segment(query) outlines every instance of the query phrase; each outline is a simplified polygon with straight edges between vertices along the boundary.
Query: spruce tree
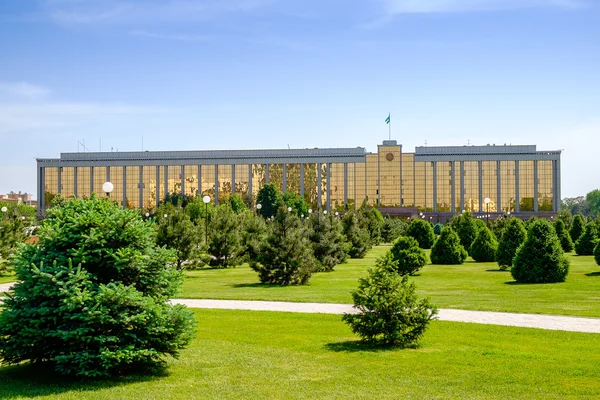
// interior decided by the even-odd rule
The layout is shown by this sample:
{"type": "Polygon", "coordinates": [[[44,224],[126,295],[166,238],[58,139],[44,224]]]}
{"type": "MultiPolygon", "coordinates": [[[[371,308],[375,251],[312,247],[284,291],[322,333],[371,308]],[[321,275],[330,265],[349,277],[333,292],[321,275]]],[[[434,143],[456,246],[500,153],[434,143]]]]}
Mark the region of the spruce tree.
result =
{"type": "Polygon", "coordinates": [[[461,244],[458,234],[454,231],[450,225],[446,225],[442,230],[440,236],[432,247],[430,256],[432,264],[442,264],[451,265],[464,263],[468,255],[467,252],[461,244]]]}
{"type": "Polygon", "coordinates": [[[518,218],[513,217],[508,219],[496,252],[496,260],[501,270],[507,269],[511,267],[517,250],[524,242],[527,236],[527,232],[522,221],[518,218]]]}
{"type": "Polygon", "coordinates": [[[594,250],[594,258],[597,264],[600,265],[600,240],[596,245],[596,246],[594,250]]]}
{"type": "Polygon", "coordinates": [[[368,207],[363,204],[359,209],[357,213],[358,221],[362,229],[366,229],[369,234],[370,240],[371,245],[379,245],[382,240],[381,231],[384,221],[382,214],[376,208],[372,207],[368,207]]]}
{"type": "Polygon", "coordinates": [[[349,246],[343,233],[343,228],[341,222],[338,218],[331,215],[322,217],[313,214],[311,221],[310,240],[312,244],[314,255],[319,264],[316,272],[328,272],[333,270],[336,265],[345,262],[348,256],[349,246]]]}
{"type": "Polygon", "coordinates": [[[405,274],[413,275],[428,263],[427,256],[424,250],[420,248],[418,242],[412,237],[408,236],[404,236],[397,239],[390,250],[393,261],[397,261],[396,271],[401,275],[407,275],[405,274]]]}
{"type": "Polygon", "coordinates": [[[564,221],[559,219],[554,223],[554,227],[561,244],[561,246],[565,252],[571,252],[574,248],[574,244],[567,229],[566,229],[564,221]]]}
{"type": "Polygon", "coordinates": [[[263,243],[267,230],[265,219],[252,213],[241,214],[241,225],[242,227],[241,238],[243,261],[248,262],[256,261],[260,245],[263,243]]]}
{"type": "Polygon", "coordinates": [[[408,227],[406,232],[406,236],[412,237],[419,243],[419,247],[423,249],[430,249],[433,245],[435,241],[436,237],[434,233],[433,228],[430,223],[418,218],[414,218],[411,222],[408,227]]]}
{"type": "Polygon", "coordinates": [[[580,214],[576,214],[573,218],[571,228],[569,232],[571,239],[575,244],[579,238],[583,233],[585,228],[585,222],[584,217],[580,214]]]}
{"type": "Polygon", "coordinates": [[[189,216],[182,207],[173,205],[170,201],[158,207],[155,217],[158,226],[157,233],[157,244],[175,250],[177,259],[177,267],[181,268],[184,261],[188,261],[193,262],[197,260],[197,250],[199,239],[199,230],[201,226],[195,226],[191,221],[189,216]]]}
{"type": "Polygon", "coordinates": [[[598,227],[594,221],[592,221],[586,225],[583,233],[575,243],[575,251],[577,255],[593,255],[595,246],[598,242],[598,227]]]}
{"type": "Polygon", "coordinates": [[[367,230],[361,228],[358,222],[358,219],[354,213],[350,212],[345,214],[342,221],[343,227],[343,232],[349,245],[348,255],[352,258],[363,258],[370,247],[370,237],[367,230]]]}
{"type": "Polygon", "coordinates": [[[454,216],[450,224],[453,229],[459,236],[461,245],[466,249],[469,249],[472,243],[475,239],[477,232],[477,227],[475,221],[472,217],[472,215],[470,212],[466,212],[461,215],[454,216]]]}
{"type": "Polygon", "coordinates": [[[478,233],[470,248],[470,252],[469,253],[476,262],[492,262],[495,260],[496,252],[498,247],[498,243],[491,230],[486,227],[482,227],[484,228],[479,229],[478,233]]]}
{"type": "Polygon", "coordinates": [[[164,365],[165,356],[175,356],[192,339],[194,329],[193,314],[180,305],[171,305],[168,301],[179,289],[183,276],[173,264],[175,257],[172,251],[155,245],[156,234],[151,221],[143,221],[137,211],[124,209],[111,201],[93,197],[89,199],[61,200],[46,211],[46,217],[39,229],[39,245],[28,245],[21,248],[14,259],[18,282],[13,287],[13,293],[5,297],[0,319],[0,358],[6,364],[16,364],[25,361],[47,364],[61,374],[91,377],[102,377],[129,374],[141,368],[151,368],[164,365]]]}
{"type": "Polygon", "coordinates": [[[569,260],[565,255],[555,231],[551,224],[547,221],[543,219],[539,219],[532,223],[529,229],[526,241],[519,248],[514,258],[511,270],[511,274],[516,281],[527,283],[543,283],[564,282],[569,271],[569,260]]]}
{"type": "Polygon", "coordinates": [[[407,228],[407,224],[399,218],[392,218],[386,217],[381,230],[382,238],[383,243],[393,243],[396,239],[405,234],[407,228]]]}
{"type": "Polygon", "coordinates": [[[272,183],[268,183],[263,186],[259,191],[257,195],[256,203],[262,205],[258,213],[265,218],[270,218],[274,216],[277,212],[278,208],[282,203],[282,195],[279,189],[276,185],[272,183]]]}
{"type": "Polygon", "coordinates": [[[250,266],[258,273],[260,282],[264,283],[286,285],[302,285],[308,282],[317,265],[304,223],[298,216],[288,211],[285,207],[281,205],[274,219],[267,224],[268,230],[265,239],[258,249],[256,260],[251,262],[250,266]]]}
{"type": "Polygon", "coordinates": [[[208,228],[208,252],[211,256],[210,265],[226,268],[227,267],[241,265],[243,261],[243,247],[241,241],[241,219],[232,210],[228,205],[219,205],[209,217],[208,228]]]}

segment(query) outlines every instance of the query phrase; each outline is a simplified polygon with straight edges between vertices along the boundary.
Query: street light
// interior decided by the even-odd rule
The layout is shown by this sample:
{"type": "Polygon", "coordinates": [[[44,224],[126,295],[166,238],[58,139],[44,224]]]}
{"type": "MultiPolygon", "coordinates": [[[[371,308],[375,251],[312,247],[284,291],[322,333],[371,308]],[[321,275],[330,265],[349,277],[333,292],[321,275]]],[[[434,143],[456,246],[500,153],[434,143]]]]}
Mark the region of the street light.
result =
{"type": "Polygon", "coordinates": [[[485,205],[486,203],[486,224],[489,224],[489,204],[491,201],[489,197],[486,197],[484,200],[485,205]]]}
{"type": "Polygon", "coordinates": [[[289,206],[287,209],[288,212],[291,212],[292,210],[291,206],[290,208],[289,206]]]}
{"type": "Polygon", "coordinates": [[[205,204],[205,244],[207,244],[207,240],[208,224],[208,203],[209,203],[211,199],[210,196],[206,195],[202,199],[205,204]]]}
{"type": "Polygon", "coordinates": [[[262,206],[259,202],[256,206],[257,212],[257,214],[260,214],[260,209],[261,211],[262,206]]]}
{"type": "Polygon", "coordinates": [[[1,209],[2,212],[5,213],[7,212],[7,207],[3,206],[1,209]]]}
{"type": "Polygon", "coordinates": [[[106,194],[108,199],[109,197],[110,199],[110,193],[114,190],[114,186],[109,180],[102,185],[102,189],[106,194]]]}

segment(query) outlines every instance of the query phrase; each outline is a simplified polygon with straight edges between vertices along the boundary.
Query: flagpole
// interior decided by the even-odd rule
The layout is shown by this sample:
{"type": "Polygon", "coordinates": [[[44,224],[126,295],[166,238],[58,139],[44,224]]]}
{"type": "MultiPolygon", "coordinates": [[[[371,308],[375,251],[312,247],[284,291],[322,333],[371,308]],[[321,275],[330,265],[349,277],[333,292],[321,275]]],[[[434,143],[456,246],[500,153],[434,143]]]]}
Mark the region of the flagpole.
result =
{"type": "Polygon", "coordinates": [[[391,113],[389,113],[389,117],[388,115],[389,121],[388,125],[389,127],[389,140],[391,140],[391,113]]]}

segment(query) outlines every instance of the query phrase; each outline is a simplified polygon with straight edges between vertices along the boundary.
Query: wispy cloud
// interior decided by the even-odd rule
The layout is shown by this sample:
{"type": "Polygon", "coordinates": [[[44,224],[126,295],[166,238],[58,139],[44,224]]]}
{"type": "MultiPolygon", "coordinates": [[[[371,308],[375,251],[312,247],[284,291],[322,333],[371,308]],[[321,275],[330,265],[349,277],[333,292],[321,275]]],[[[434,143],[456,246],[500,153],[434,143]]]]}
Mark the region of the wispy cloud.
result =
{"type": "Polygon", "coordinates": [[[391,14],[418,13],[450,13],[480,11],[490,11],[515,9],[537,7],[549,7],[576,8],[585,5],[585,0],[381,0],[386,11],[391,14]]]}
{"type": "Polygon", "coordinates": [[[0,82],[0,99],[32,100],[39,100],[45,98],[50,92],[50,90],[44,87],[25,82],[0,82]]]}
{"type": "Polygon", "coordinates": [[[202,35],[186,34],[168,34],[153,32],[142,30],[135,30],[130,32],[131,35],[134,36],[150,38],[159,39],[180,41],[199,42],[206,42],[210,41],[210,37],[202,35]]]}

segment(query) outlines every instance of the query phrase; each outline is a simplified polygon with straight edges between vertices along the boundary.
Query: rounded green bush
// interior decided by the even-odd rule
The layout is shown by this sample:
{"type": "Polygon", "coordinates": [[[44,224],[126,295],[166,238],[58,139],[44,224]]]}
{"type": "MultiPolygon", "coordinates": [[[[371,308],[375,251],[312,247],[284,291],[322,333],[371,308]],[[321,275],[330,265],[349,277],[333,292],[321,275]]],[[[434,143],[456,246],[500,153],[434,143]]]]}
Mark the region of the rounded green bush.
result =
{"type": "Polygon", "coordinates": [[[461,244],[458,234],[453,230],[451,226],[446,225],[442,230],[440,235],[431,250],[430,258],[433,264],[443,264],[447,265],[460,264],[464,263],[468,255],[467,252],[461,244]]]}
{"type": "Polygon", "coordinates": [[[491,262],[495,261],[495,257],[498,246],[498,243],[492,232],[485,226],[479,230],[477,235],[470,248],[469,252],[473,259],[477,262],[491,262]]]}
{"type": "Polygon", "coordinates": [[[390,250],[393,260],[397,261],[397,272],[401,275],[405,275],[407,274],[412,275],[415,273],[427,264],[427,256],[424,250],[420,248],[418,243],[413,237],[405,236],[397,239],[390,250]]]}
{"type": "Polygon", "coordinates": [[[513,260],[518,248],[523,244],[527,236],[527,232],[523,223],[520,219],[512,217],[508,219],[496,252],[496,260],[500,269],[505,270],[512,266],[513,260]]]}
{"type": "Polygon", "coordinates": [[[596,246],[594,250],[594,257],[597,264],[600,265],[600,241],[599,241],[596,246]]]}
{"type": "Polygon", "coordinates": [[[594,255],[594,249],[598,241],[598,226],[593,222],[591,222],[586,225],[583,233],[575,243],[575,251],[577,255],[594,255]]]}
{"type": "Polygon", "coordinates": [[[574,248],[574,244],[567,229],[566,230],[565,223],[559,219],[554,223],[554,227],[561,244],[561,246],[565,252],[571,252],[574,248]]]}
{"type": "Polygon", "coordinates": [[[432,227],[430,223],[421,219],[415,218],[410,223],[406,232],[406,236],[410,236],[416,239],[422,249],[430,249],[433,245],[435,241],[435,235],[432,227]]]}
{"type": "Polygon", "coordinates": [[[570,262],[565,255],[555,231],[551,224],[547,220],[540,219],[531,224],[526,240],[516,253],[511,270],[512,277],[519,282],[530,283],[543,283],[564,282],[569,271],[570,262]]]}

